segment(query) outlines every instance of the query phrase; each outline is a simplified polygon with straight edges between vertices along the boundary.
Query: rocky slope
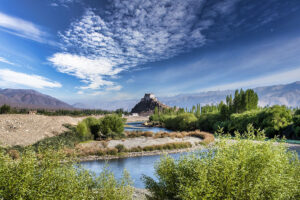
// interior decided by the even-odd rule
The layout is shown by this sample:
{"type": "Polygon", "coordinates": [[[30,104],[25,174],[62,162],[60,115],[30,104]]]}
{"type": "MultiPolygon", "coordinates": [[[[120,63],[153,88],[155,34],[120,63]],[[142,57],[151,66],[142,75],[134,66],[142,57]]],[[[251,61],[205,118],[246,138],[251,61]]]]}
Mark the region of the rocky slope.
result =
{"type": "Polygon", "coordinates": [[[0,105],[6,104],[10,105],[14,107],[29,108],[35,108],[56,109],[71,109],[74,108],[70,105],[57,99],[47,95],[38,92],[33,90],[19,89],[0,89],[0,105]]]}
{"type": "Polygon", "coordinates": [[[145,94],[144,98],[142,98],[140,102],[135,105],[131,111],[131,113],[137,113],[140,115],[144,116],[153,114],[154,111],[157,106],[159,109],[164,108],[168,108],[168,106],[158,101],[156,97],[152,94],[145,94]]]}

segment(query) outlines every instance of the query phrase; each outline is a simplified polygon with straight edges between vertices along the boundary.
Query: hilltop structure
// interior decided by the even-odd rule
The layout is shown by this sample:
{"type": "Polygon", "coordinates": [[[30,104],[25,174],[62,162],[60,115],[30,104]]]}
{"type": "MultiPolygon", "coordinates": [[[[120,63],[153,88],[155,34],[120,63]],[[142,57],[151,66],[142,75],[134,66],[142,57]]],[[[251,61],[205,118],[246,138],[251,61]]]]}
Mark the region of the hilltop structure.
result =
{"type": "Polygon", "coordinates": [[[131,111],[132,115],[134,113],[136,113],[143,116],[148,116],[152,114],[157,106],[159,109],[168,108],[170,107],[158,101],[154,94],[150,93],[146,93],[143,98],[141,98],[140,102],[134,106],[134,107],[131,111]]]}

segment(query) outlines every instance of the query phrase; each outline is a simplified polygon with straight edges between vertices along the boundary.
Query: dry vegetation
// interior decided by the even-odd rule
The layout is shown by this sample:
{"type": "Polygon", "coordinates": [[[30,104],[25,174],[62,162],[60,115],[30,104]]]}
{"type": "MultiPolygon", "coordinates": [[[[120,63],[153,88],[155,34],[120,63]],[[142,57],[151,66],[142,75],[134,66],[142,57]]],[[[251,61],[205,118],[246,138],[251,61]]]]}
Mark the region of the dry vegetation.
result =
{"type": "Polygon", "coordinates": [[[142,152],[160,150],[167,150],[182,149],[194,147],[198,145],[205,145],[210,143],[214,141],[214,136],[211,134],[197,130],[196,131],[184,132],[173,132],[169,133],[165,132],[153,133],[148,131],[146,132],[139,131],[131,132],[125,132],[125,136],[128,139],[111,140],[109,139],[105,141],[95,141],[85,142],[78,145],[76,147],[74,150],[67,149],[66,152],[70,154],[75,153],[81,157],[93,155],[97,156],[114,155],[123,155],[124,153],[135,152],[142,152]]]}

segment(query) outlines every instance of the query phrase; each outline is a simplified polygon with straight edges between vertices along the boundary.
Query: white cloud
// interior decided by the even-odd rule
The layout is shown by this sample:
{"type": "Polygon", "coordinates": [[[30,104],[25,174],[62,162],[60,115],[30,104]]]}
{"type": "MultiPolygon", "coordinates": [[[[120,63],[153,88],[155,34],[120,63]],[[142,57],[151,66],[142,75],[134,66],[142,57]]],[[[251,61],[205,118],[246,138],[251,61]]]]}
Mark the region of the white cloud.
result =
{"type": "Polygon", "coordinates": [[[83,56],[74,55],[66,53],[57,53],[48,59],[57,69],[60,72],[72,75],[80,79],[84,82],[88,84],[87,86],[82,86],[81,89],[98,89],[104,86],[114,86],[113,82],[105,80],[105,76],[113,76],[121,72],[123,68],[116,68],[114,63],[109,60],[105,58],[98,57],[93,59],[83,56]]]}
{"type": "Polygon", "coordinates": [[[252,88],[256,87],[272,85],[281,84],[285,84],[298,81],[300,80],[300,75],[299,77],[300,71],[300,67],[298,68],[286,71],[279,72],[252,79],[225,84],[220,85],[207,88],[201,91],[225,90],[243,88],[252,88]]]}
{"type": "Polygon", "coordinates": [[[11,65],[15,65],[17,64],[13,63],[2,57],[0,57],[0,62],[5,63],[11,65]]]}
{"type": "Polygon", "coordinates": [[[13,71],[9,69],[0,69],[0,83],[1,87],[7,87],[7,85],[19,85],[42,89],[43,88],[58,88],[62,86],[60,83],[53,81],[47,79],[47,78],[40,76],[31,74],[27,74],[13,71]]]}
{"type": "Polygon", "coordinates": [[[87,9],[82,18],[72,23],[69,29],[64,32],[59,34],[65,44],[64,51],[69,53],[55,54],[50,60],[61,72],[70,74],[85,80],[89,85],[85,88],[92,89],[97,89],[104,85],[114,84],[113,82],[105,80],[103,76],[109,78],[116,77],[117,74],[125,69],[129,69],[142,64],[170,58],[194,48],[200,47],[205,44],[207,39],[204,32],[214,24],[215,19],[226,15],[234,9],[235,1],[224,0],[214,4],[209,4],[202,0],[167,0],[163,1],[159,0],[148,1],[144,0],[115,0],[110,2],[109,7],[103,15],[98,15],[95,10],[87,9]],[[91,68],[86,65],[76,64],[77,61],[71,64],[66,64],[63,58],[58,62],[55,58],[59,55],[69,55],[73,55],[73,58],[81,58],[79,63],[85,62],[92,63],[94,74],[96,74],[96,79],[90,73],[91,68]],[[98,67],[115,73],[104,73],[98,72],[98,67]],[[88,60],[84,59],[85,56],[88,60]]]}
{"type": "Polygon", "coordinates": [[[38,26],[31,22],[15,17],[7,15],[4,13],[0,12],[0,28],[1,30],[17,36],[43,43],[51,43],[51,42],[44,39],[44,38],[47,34],[38,27],[38,26]]]}
{"type": "Polygon", "coordinates": [[[110,87],[106,88],[107,91],[118,91],[122,89],[122,86],[118,85],[117,85],[110,87]]]}

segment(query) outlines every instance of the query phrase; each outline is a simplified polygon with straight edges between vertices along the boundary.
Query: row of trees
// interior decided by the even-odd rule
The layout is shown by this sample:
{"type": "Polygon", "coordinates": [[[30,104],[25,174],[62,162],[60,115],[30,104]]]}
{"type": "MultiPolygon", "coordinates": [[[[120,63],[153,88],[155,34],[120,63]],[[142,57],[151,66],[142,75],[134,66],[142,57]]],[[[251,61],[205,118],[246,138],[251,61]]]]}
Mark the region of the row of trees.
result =
{"type": "MultiPolygon", "coordinates": [[[[98,109],[76,109],[70,110],[60,109],[56,110],[44,109],[39,109],[35,110],[37,114],[38,114],[50,116],[83,116],[98,115],[102,115],[115,113],[121,116],[122,114],[127,115],[129,114],[129,112],[122,109],[118,109],[114,111],[110,111],[98,109]]],[[[0,107],[0,114],[26,114],[33,110],[32,109],[20,108],[13,108],[10,106],[5,104],[0,107]]]]}
{"type": "Polygon", "coordinates": [[[253,124],[254,127],[258,129],[264,129],[268,137],[272,138],[276,135],[294,139],[300,139],[300,127],[299,123],[300,119],[299,110],[294,111],[284,106],[280,106],[276,105],[271,107],[261,108],[258,107],[258,95],[251,89],[245,91],[241,89],[235,92],[234,98],[230,95],[226,97],[226,104],[222,101],[216,105],[206,105],[201,107],[199,104],[195,106],[190,110],[184,109],[176,109],[174,108],[161,111],[156,110],[150,118],[151,121],[157,121],[167,128],[174,130],[186,131],[191,130],[198,129],[211,132],[215,132],[221,126],[225,131],[233,134],[236,131],[244,132],[248,124],[253,124]]]}

